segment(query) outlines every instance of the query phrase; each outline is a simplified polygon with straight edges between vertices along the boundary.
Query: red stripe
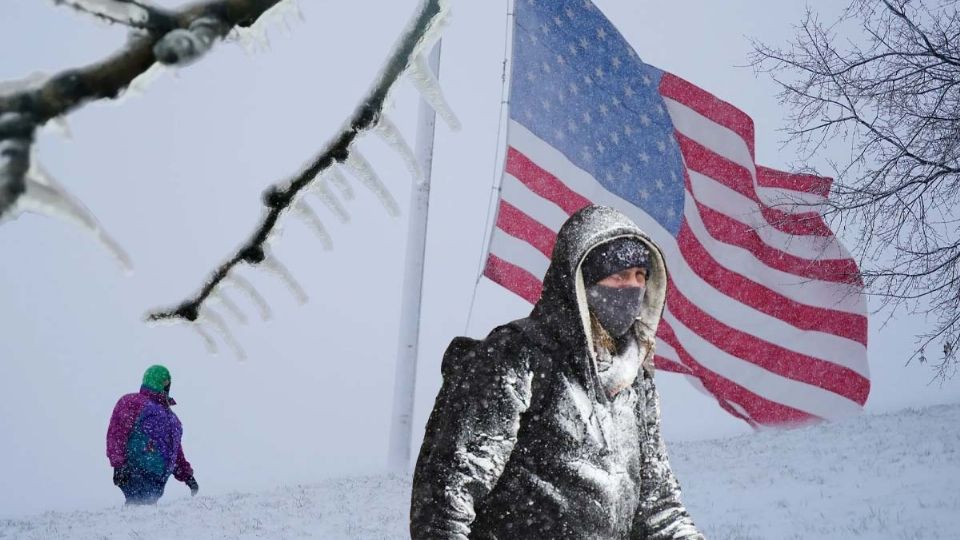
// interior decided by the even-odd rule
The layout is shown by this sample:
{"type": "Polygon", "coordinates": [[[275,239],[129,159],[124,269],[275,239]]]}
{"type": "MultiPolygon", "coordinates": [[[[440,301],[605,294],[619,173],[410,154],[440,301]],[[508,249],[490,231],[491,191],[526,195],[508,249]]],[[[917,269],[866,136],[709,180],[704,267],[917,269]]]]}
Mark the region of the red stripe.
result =
{"type": "MultiPolygon", "coordinates": [[[[761,262],[769,267],[798,276],[811,279],[831,282],[862,285],[856,262],[851,259],[832,259],[814,260],[802,258],[771,247],[764,242],[752,227],[703,205],[694,199],[698,211],[707,231],[711,237],[721,243],[740,247],[748,251],[761,262]]],[[[723,246],[711,246],[711,249],[723,249],[723,246]]]]}
{"type": "Polygon", "coordinates": [[[705,147],[699,143],[677,132],[676,136],[688,168],[704,175],[736,191],[757,204],[760,214],[769,225],[788,234],[795,235],[832,237],[833,233],[817,212],[807,212],[794,214],[770,207],[761,202],[756,192],[750,171],[705,147]]]}
{"type": "Polygon", "coordinates": [[[513,147],[509,147],[506,160],[506,172],[517,178],[535,193],[559,206],[569,215],[591,204],[591,201],[570,189],[565,183],[549,172],[536,164],[531,160],[513,147]]]}
{"type": "Polygon", "coordinates": [[[867,337],[867,318],[862,315],[802,304],[726,268],[716,261],[690,230],[685,219],[678,234],[677,240],[682,256],[696,274],[712,287],[732,299],[785,322],[799,329],[828,333],[866,345],[867,337]]]}
{"type": "MultiPolygon", "coordinates": [[[[659,355],[654,356],[655,365],[657,369],[664,371],[681,374],[689,376],[693,376],[692,372],[684,365],[659,355]]],[[[724,400],[717,398],[718,405],[730,414],[735,417],[745,421],[752,427],[756,428],[757,424],[750,419],[739,412],[739,411],[724,400]]]]}
{"type": "Polygon", "coordinates": [[[707,118],[733,131],[745,141],[749,149],[751,157],[755,156],[754,131],[754,123],[751,117],[739,109],[691,83],[670,73],[663,73],[659,88],[661,95],[683,104],[707,118]]]}
{"type": "Polygon", "coordinates": [[[677,319],[707,342],[733,356],[744,360],[783,377],[820,387],[863,405],[866,401],[870,388],[870,381],[849,368],[790,350],[729,326],[706,313],[685,297],[676,287],[672,280],[668,280],[668,304],[670,311],[677,319]]]}
{"type": "Polygon", "coordinates": [[[556,241],[556,233],[521,211],[501,198],[497,219],[497,227],[512,236],[528,243],[544,254],[547,258],[551,258],[553,247],[556,241]]]}
{"type": "Polygon", "coordinates": [[[826,197],[828,196],[832,183],[832,178],[803,174],[791,173],[757,165],[756,168],[758,185],[769,187],[785,189],[809,193],[826,197]]]}
{"type": "Polygon", "coordinates": [[[525,270],[490,253],[485,266],[484,275],[534,305],[539,300],[542,290],[542,284],[540,280],[525,270]]]}
{"type": "Polygon", "coordinates": [[[659,355],[655,355],[654,362],[656,369],[686,375],[692,375],[689,369],[682,364],[675,361],[659,355]]]}
{"type": "Polygon", "coordinates": [[[658,330],[657,337],[669,344],[675,349],[682,362],[695,376],[701,380],[705,387],[721,401],[730,401],[738,404],[758,423],[766,425],[800,424],[820,420],[817,416],[768,400],[725,378],[711,371],[700,364],[682,347],[668,322],[663,319],[658,330]]]}

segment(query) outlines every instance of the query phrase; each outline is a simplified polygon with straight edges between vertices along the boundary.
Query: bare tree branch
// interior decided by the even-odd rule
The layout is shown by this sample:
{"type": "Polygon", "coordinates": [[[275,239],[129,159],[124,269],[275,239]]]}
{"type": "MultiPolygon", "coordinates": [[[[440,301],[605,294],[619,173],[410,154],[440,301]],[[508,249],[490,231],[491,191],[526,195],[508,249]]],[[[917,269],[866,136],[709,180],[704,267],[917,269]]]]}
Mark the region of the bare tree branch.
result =
{"type": "Polygon", "coordinates": [[[820,211],[831,221],[838,220],[855,235],[855,254],[860,262],[861,275],[869,291],[895,312],[905,311],[926,315],[932,322],[931,329],[916,337],[915,357],[926,362],[926,348],[942,340],[944,355],[936,370],[941,375],[957,371],[956,343],[960,337],[960,117],[960,19],[957,0],[926,2],[919,0],[852,0],[839,19],[825,26],[814,13],[809,10],[793,41],[783,48],[755,42],[752,62],[756,70],[769,73],[781,88],[780,100],[791,109],[790,124],[784,129],[788,141],[796,142],[809,160],[829,141],[842,140],[850,142],[850,158],[834,165],[836,179],[829,199],[820,211]],[[838,29],[860,24],[862,40],[841,39],[838,29]]]}

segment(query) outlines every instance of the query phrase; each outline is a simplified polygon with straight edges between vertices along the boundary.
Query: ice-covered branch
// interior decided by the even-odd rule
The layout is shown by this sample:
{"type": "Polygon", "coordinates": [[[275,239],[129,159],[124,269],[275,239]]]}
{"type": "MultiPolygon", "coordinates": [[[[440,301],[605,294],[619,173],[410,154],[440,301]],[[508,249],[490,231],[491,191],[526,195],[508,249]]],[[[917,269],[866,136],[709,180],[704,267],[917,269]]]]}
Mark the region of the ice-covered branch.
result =
{"type": "Polygon", "coordinates": [[[80,12],[92,15],[98,18],[111,22],[144,29],[157,29],[165,26],[169,28],[172,21],[168,14],[148,4],[134,0],[53,0],[57,4],[64,4],[80,12]]]}
{"type": "Polygon", "coordinates": [[[11,217],[18,199],[29,196],[25,174],[29,170],[30,150],[36,130],[48,122],[61,117],[90,101],[116,98],[137,77],[145,73],[157,63],[179,64],[195,60],[233,28],[251,26],[266,11],[281,0],[208,0],[174,12],[160,11],[141,2],[120,0],[63,0],[67,5],[119,22],[142,26],[121,49],[105,60],[80,68],[67,70],[48,77],[35,75],[17,83],[0,83],[0,219],[11,217]]]}
{"type": "MultiPolygon", "coordinates": [[[[338,169],[341,165],[348,168],[364,186],[372,190],[390,214],[397,214],[399,208],[370,165],[353,145],[361,133],[377,128],[401,154],[407,154],[401,147],[405,145],[390,122],[383,122],[383,108],[390,90],[398,79],[407,71],[421,69],[414,66],[427,38],[434,36],[446,10],[446,0],[422,0],[420,8],[404,31],[379,76],[342,131],[338,134],[294,177],[269,187],[262,196],[267,212],[256,229],[237,251],[215,270],[204,286],[192,297],[169,309],[156,311],[147,315],[147,321],[161,321],[171,319],[197,320],[201,315],[203,306],[223,280],[236,279],[234,269],[241,264],[260,266],[280,276],[300,301],[307,297],[287,271],[268,252],[267,243],[275,234],[280,215],[289,210],[293,210],[313,225],[323,239],[327,231],[302,199],[304,190],[314,191],[327,206],[337,207],[331,191],[321,184],[328,181],[338,188],[346,199],[352,198],[353,192],[338,169]]],[[[346,212],[334,211],[341,218],[346,218],[346,212]]],[[[247,293],[259,295],[249,286],[247,293]]]]}

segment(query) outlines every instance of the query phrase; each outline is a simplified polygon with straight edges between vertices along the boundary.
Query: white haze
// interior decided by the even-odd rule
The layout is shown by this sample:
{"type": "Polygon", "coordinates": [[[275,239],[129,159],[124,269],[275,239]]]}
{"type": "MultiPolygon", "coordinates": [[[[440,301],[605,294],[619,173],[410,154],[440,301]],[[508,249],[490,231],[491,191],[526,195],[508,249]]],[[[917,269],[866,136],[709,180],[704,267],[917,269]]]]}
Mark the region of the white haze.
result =
{"type": "MultiPolygon", "coordinates": [[[[111,409],[119,395],[136,390],[144,367],[159,362],[171,367],[178,413],[185,425],[184,445],[204,495],[263,489],[348,474],[377,473],[385,466],[410,178],[402,158],[374,135],[360,145],[405,213],[391,219],[373,194],[354,181],[356,200],[345,203],[353,219],[343,225],[312,195],[310,200],[333,238],[334,251],[327,251],[304,222],[288,217],[275,250],[311,298],[302,308],[279,280],[260,271],[243,270],[271,302],[274,319],[261,323],[251,302],[240,300],[251,322],[232,326],[249,359],[239,363],[225,346],[219,358],[207,355],[200,337],[185,327],[148,327],[141,319],[148,309],[176,303],[198,288],[211,270],[250,233],[261,213],[260,192],[293,173],[338,130],[374,78],[417,2],[360,0],[352,2],[300,2],[306,20],[270,28],[268,47],[249,56],[238,44],[219,44],[207,59],[180,71],[164,73],[141,95],[119,104],[92,103],[69,117],[72,140],[46,131],[38,138],[39,157],[52,174],[89,207],[130,254],[136,273],[126,278],[107,252],[78,229],[29,214],[0,228],[0,462],[6,464],[0,498],[0,518],[54,509],[97,508],[122,502],[104,454],[104,434],[111,409]]],[[[439,384],[439,358],[450,337],[464,333],[479,262],[495,165],[506,2],[456,2],[444,36],[440,78],[446,97],[464,127],[457,133],[438,123],[428,240],[415,427],[417,439],[439,384]]],[[[756,119],[758,161],[783,168],[793,160],[777,143],[784,112],[777,104],[772,84],[745,67],[749,35],[773,42],[785,38],[802,15],[801,4],[725,2],[598,1],[645,60],[687,78],[740,106],[756,119]]],[[[104,58],[124,41],[125,33],[48,2],[5,0],[0,10],[0,81],[24,77],[35,71],[53,72],[104,58]]],[[[904,316],[882,329],[876,316],[871,322],[872,412],[959,399],[960,382],[927,386],[931,373],[921,366],[902,367],[922,321],[904,316]]],[[[672,442],[743,433],[748,429],[676,376],[660,375],[665,433],[672,442]]],[[[469,333],[480,336],[497,323],[523,315],[530,306],[484,282],[469,333]]],[[[417,93],[406,81],[394,92],[392,118],[411,143],[415,129],[417,93]]],[[[818,0],[812,6],[835,14],[836,3],[818,0]]],[[[183,494],[183,486],[170,484],[170,492],[183,494]]]]}

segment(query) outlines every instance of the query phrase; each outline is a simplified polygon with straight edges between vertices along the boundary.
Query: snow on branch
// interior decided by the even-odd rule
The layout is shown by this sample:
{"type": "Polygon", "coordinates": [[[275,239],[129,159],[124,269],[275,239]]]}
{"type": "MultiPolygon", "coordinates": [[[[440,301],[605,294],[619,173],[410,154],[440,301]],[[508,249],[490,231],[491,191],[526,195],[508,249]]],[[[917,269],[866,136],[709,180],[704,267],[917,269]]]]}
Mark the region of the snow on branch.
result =
{"type": "Polygon", "coordinates": [[[435,77],[422,74],[422,62],[418,62],[426,45],[434,41],[447,10],[446,0],[422,0],[420,7],[399,39],[373,86],[340,132],[293,177],[267,188],[261,197],[267,210],[259,225],[238,250],[216,269],[197,293],[174,307],[149,313],[146,318],[150,322],[177,321],[194,323],[212,322],[232,349],[238,350],[236,342],[225,334],[219,320],[211,320],[206,303],[210,300],[222,300],[221,288],[227,284],[237,285],[258,304],[264,319],[269,315],[269,307],[251,285],[233,270],[242,264],[261,267],[281,279],[300,302],[306,301],[306,294],[290,273],[269,250],[269,241],[277,235],[278,221],[283,213],[290,210],[311,225],[327,249],[333,245],[319,218],[303,197],[312,192],[342,221],[350,219],[329,186],[334,185],[345,200],[353,199],[353,192],[340,169],[347,169],[367,188],[373,192],[391,216],[399,213],[399,207],[370,164],[352,144],[365,132],[377,133],[399,152],[407,164],[416,182],[421,174],[406,143],[394,125],[384,116],[383,109],[391,88],[402,75],[408,74],[423,93],[430,96],[429,100],[455,128],[456,121],[439,92],[435,77]]]}

